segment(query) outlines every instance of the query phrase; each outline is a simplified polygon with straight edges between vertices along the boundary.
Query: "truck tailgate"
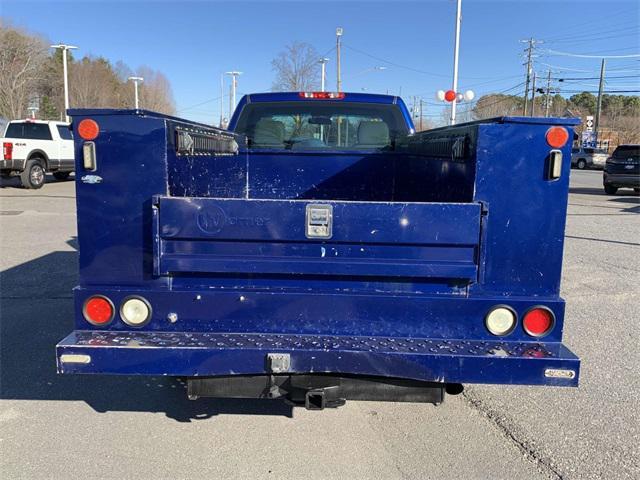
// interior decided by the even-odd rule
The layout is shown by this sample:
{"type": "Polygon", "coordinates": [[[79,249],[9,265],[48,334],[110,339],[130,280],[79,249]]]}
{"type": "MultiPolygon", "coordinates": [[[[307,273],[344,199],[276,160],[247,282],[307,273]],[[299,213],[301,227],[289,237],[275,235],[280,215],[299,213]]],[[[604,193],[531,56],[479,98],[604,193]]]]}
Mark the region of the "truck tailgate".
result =
{"type": "Polygon", "coordinates": [[[474,282],[478,275],[477,252],[480,235],[481,206],[477,203],[420,203],[227,199],[159,196],[154,200],[154,267],[156,275],[195,274],[278,274],[321,275],[365,277],[370,276],[453,279],[474,282]],[[329,212],[328,217],[320,219],[320,235],[314,237],[310,230],[317,222],[312,217],[318,212],[329,212]]]}

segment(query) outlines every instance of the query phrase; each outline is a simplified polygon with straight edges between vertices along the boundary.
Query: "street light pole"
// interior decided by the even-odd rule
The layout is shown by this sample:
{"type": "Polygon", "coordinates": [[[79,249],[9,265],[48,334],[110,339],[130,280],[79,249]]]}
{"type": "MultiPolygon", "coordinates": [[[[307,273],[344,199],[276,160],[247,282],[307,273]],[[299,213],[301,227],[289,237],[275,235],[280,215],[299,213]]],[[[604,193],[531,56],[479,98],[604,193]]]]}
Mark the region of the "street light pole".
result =
{"type": "Polygon", "coordinates": [[[325,91],[326,71],[326,63],[330,60],[327,58],[323,58],[318,61],[321,65],[321,91],[325,91]]]}
{"type": "Polygon", "coordinates": [[[596,115],[594,129],[595,130],[596,146],[598,147],[600,146],[599,133],[602,100],[604,85],[606,59],[602,57],[601,66],[600,77],[598,93],[596,109],[596,115]]]}
{"type": "Polygon", "coordinates": [[[224,96],[225,98],[224,89],[224,74],[221,74],[220,79],[220,88],[221,86],[220,94],[221,92],[220,99],[220,115],[219,128],[225,128],[223,127],[224,117],[224,96]]]}
{"type": "MultiPolygon", "coordinates": [[[[459,49],[461,18],[461,6],[462,0],[457,0],[457,5],[455,29],[454,57],[452,90],[457,93],[458,81],[458,71],[459,49]]],[[[456,104],[457,100],[455,97],[451,103],[451,111],[450,124],[454,125],[456,121],[456,104]]]]}
{"type": "Polygon", "coordinates": [[[144,81],[143,77],[135,77],[131,76],[133,77],[128,77],[128,81],[129,80],[134,82],[135,102],[135,109],[138,110],[139,108],[139,102],[138,87],[138,83],[142,83],[144,81]]]}
{"type": "Polygon", "coordinates": [[[341,70],[341,38],[343,34],[343,29],[339,26],[336,30],[336,42],[337,64],[337,92],[341,92],[342,87],[341,70]]]}
{"type": "Polygon", "coordinates": [[[67,56],[67,51],[73,49],[77,49],[78,47],[70,45],[62,44],[55,45],[51,45],[50,48],[61,49],[63,56],[64,97],[65,105],[65,114],[66,122],[69,122],[71,120],[67,114],[67,110],[69,109],[69,96],[68,79],[67,56]]]}
{"type": "Polygon", "coordinates": [[[242,74],[242,72],[236,71],[230,71],[224,73],[232,77],[231,86],[231,100],[230,98],[231,103],[229,115],[232,116],[234,110],[236,106],[236,99],[237,81],[237,77],[242,74]]]}

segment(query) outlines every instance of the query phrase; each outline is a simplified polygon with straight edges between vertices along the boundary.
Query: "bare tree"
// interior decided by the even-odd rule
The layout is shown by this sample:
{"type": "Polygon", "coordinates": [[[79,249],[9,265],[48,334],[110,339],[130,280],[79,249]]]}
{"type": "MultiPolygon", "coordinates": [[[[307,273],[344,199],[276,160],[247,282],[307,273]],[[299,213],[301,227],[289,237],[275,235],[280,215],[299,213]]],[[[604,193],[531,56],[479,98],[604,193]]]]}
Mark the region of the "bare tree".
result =
{"type": "Polygon", "coordinates": [[[489,94],[480,97],[473,108],[473,114],[476,119],[483,119],[506,115],[512,115],[517,114],[522,108],[523,102],[523,98],[518,96],[499,94],[489,94]]]}
{"type": "Polygon", "coordinates": [[[272,61],[272,69],[275,73],[276,77],[272,87],[273,91],[301,91],[317,89],[319,84],[320,70],[318,63],[320,56],[314,47],[308,43],[298,42],[294,42],[284,47],[286,48],[272,61]]]}
{"type": "MultiPolygon", "coordinates": [[[[171,115],[175,114],[175,103],[171,86],[165,75],[148,67],[144,66],[137,69],[136,75],[144,78],[139,91],[141,108],[171,115]]],[[[134,93],[133,86],[128,85],[130,102],[129,105],[133,105],[133,97],[134,93]]]]}
{"type": "Polygon", "coordinates": [[[21,118],[26,115],[27,106],[30,98],[36,95],[38,83],[41,79],[43,74],[43,66],[47,59],[47,44],[42,38],[31,35],[7,25],[4,21],[0,20],[0,66],[0,116],[9,119],[21,118]]]}
{"type": "Polygon", "coordinates": [[[122,107],[119,100],[118,93],[120,83],[113,69],[108,61],[102,58],[93,58],[87,56],[78,62],[74,62],[70,67],[70,102],[73,107],[83,108],[92,107],[101,108],[110,107],[115,108],[122,107]]]}

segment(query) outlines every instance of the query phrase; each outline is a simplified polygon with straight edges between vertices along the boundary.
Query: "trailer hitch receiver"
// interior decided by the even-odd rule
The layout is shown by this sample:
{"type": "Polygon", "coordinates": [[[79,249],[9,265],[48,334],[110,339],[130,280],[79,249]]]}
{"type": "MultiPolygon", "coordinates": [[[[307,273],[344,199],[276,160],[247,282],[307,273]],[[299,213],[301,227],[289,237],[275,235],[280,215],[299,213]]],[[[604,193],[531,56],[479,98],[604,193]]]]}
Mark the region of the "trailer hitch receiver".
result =
{"type": "Polygon", "coordinates": [[[345,398],[340,398],[340,387],[338,385],[327,387],[312,389],[305,392],[305,408],[308,410],[322,410],[325,408],[335,408],[343,405],[347,402],[345,398]]]}

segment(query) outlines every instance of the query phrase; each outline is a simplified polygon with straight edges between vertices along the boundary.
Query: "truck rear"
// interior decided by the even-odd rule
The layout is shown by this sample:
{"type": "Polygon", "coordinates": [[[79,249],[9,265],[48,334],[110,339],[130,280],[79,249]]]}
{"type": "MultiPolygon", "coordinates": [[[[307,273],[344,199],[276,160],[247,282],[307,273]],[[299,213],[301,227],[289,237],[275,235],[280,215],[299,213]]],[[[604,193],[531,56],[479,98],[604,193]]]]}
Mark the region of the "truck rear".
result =
{"type": "Polygon", "coordinates": [[[501,118],[415,133],[405,105],[398,97],[368,94],[298,92],[246,95],[239,104],[227,131],[147,111],[73,110],[80,273],[75,295],[76,330],[57,345],[58,372],[66,374],[81,373],[186,376],[189,397],[279,398],[314,409],[341,405],[346,399],[441,402],[445,392],[457,393],[465,383],[577,386],[580,360],[562,344],[565,305],[559,293],[574,119],[501,118]]]}

